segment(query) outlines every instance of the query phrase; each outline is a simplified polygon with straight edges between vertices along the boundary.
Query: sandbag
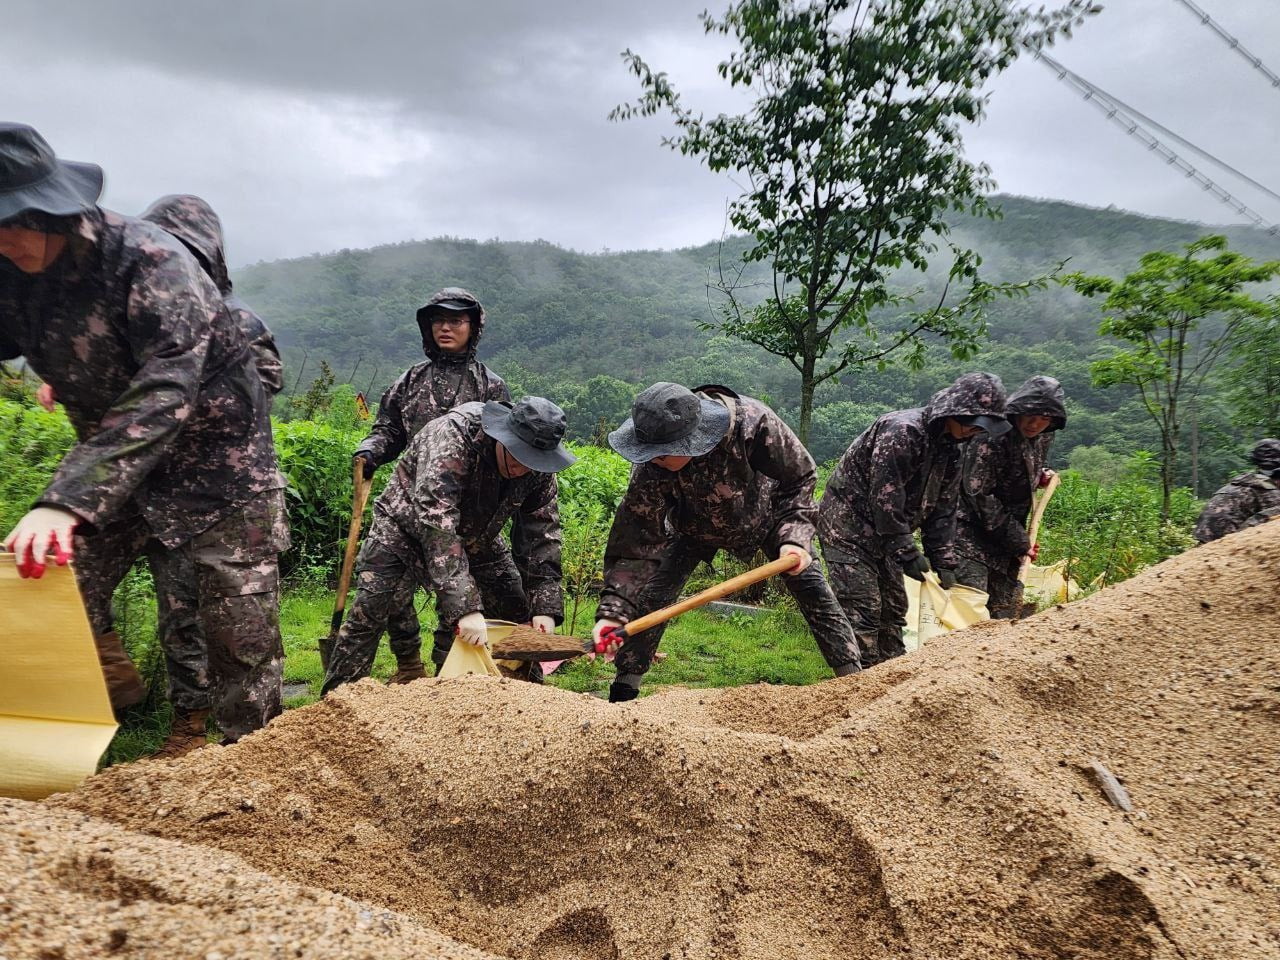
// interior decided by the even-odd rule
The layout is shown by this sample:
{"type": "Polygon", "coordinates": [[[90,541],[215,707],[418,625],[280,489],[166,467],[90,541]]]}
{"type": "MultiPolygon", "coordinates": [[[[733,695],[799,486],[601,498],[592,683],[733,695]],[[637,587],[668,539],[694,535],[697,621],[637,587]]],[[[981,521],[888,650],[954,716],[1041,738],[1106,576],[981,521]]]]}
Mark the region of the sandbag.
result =
{"type": "Polygon", "coordinates": [[[445,679],[471,674],[500,676],[502,675],[487,646],[478,646],[455,639],[437,677],[445,679]]]}
{"type": "Polygon", "coordinates": [[[904,645],[910,653],[940,634],[967,627],[991,618],[987,608],[988,594],[974,588],[958,585],[947,591],[942,588],[935,574],[929,573],[923,583],[904,576],[904,585],[908,599],[907,623],[904,632],[904,645]]]}

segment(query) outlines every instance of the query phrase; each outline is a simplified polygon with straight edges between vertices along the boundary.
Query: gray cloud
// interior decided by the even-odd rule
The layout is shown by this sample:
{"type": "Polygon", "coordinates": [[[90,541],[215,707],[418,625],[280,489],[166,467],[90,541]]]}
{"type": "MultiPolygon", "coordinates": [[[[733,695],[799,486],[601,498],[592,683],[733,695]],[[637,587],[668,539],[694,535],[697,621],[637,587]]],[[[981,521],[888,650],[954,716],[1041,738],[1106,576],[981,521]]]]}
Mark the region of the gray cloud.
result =
{"type": "MultiPolygon", "coordinates": [[[[292,0],[224,2],[213,17],[181,3],[6,0],[7,54],[0,66],[8,116],[36,124],[64,156],[98,161],[108,170],[107,204],[132,213],[163,192],[202,193],[223,213],[234,263],[444,234],[547,240],[586,250],[689,245],[719,236],[732,183],[661,147],[662,118],[614,125],[606,120],[609,108],[639,92],[617,56],[630,46],[673,77],[689,105],[715,113],[736,103],[713,70],[726,49],[723,39],[704,37],[696,18],[703,1],[423,3],[292,0]]],[[[1280,144],[1280,94],[1173,0],[1119,0],[1052,53],[1064,63],[1265,182],[1280,144]]],[[[1163,167],[1039,64],[1024,60],[993,84],[989,118],[968,137],[969,154],[990,163],[1002,190],[1217,222],[1238,219],[1175,172],[1163,167]]],[[[1267,0],[1202,1],[1270,64],[1280,69],[1280,29],[1267,0]]],[[[1259,210],[1280,220],[1280,205],[1246,196],[1259,210]]]]}

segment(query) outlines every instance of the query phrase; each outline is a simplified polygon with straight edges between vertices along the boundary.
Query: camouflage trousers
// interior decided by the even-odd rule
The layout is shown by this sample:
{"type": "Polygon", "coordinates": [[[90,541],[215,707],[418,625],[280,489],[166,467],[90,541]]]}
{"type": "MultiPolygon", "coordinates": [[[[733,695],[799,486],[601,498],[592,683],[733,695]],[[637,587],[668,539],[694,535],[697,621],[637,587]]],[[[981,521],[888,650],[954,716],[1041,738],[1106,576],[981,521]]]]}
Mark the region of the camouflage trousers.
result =
{"type": "MultiPolygon", "coordinates": [[[[783,575],[777,578],[794,599],[828,665],[834,670],[847,664],[860,662],[859,649],[853,633],[818,562],[814,562],[802,573],[792,576],[783,575]]],[[[668,544],[657,570],[638,596],[636,605],[641,613],[648,613],[675,602],[698,564],[707,557],[706,548],[680,540],[668,544]]],[[[649,669],[667,625],[661,624],[624,641],[614,658],[619,684],[638,688],[641,678],[649,669]]]]}
{"type": "Polygon", "coordinates": [[[846,552],[827,547],[824,551],[831,586],[860,646],[864,668],[901,655],[906,652],[902,637],[908,604],[901,566],[889,556],[846,552]]]}
{"type": "MultiPolygon", "coordinates": [[[[392,524],[376,524],[361,548],[356,567],[354,600],[349,607],[345,621],[330,651],[328,668],[323,687],[325,694],[344,683],[355,681],[370,674],[380,638],[393,618],[402,612],[406,596],[411,601],[415,587],[423,581],[417,558],[418,547],[392,524]]],[[[468,556],[470,573],[479,590],[485,616],[519,622],[530,621],[530,607],[519,572],[510,553],[494,556],[468,556]]],[[[434,632],[431,658],[438,670],[451,650],[456,622],[442,621],[434,632]]]]}
{"type": "Polygon", "coordinates": [[[166,665],[168,699],[175,708],[182,711],[209,710],[212,703],[207,647],[200,621],[198,588],[194,561],[188,545],[168,550],[156,540],[150,540],[145,547],[154,583],[157,603],[157,630],[166,665]]]}
{"type": "Polygon", "coordinates": [[[401,595],[397,597],[396,606],[389,616],[386,628],[390,648],[399,662],[421,657],[421,628],[415,603],[416,579],[410,577],[404,582],[401,595]]]}
{"type": "Polygon", "coordinates": [[[1016,577],[1005,569],[990,567],[975,559],[962,556],[956,569],[957,583],[983,591],[988,594],[987,606],[992,619],[1015,619],[1021,610],[1023,589],[1016,577]]]}
{"type": "MultiPolygon", "coordinates": [[[[213,526],[192,538],[181,550],[192,566],[179,604],[188,610],[193,587],[200,630],[207,646],[209,705],[226,739],[231,742],[265,725],[281,711],[283,648],[279,628],[278,554],[290,544],[282,491],[270,491],[230,513],[213,526]]],[[[112,594],[136,559],[145,553],[153,559],[167,550],[154,541],[140,514],[132,513],[101,526],[93,535],[76,537],[75,570],[91,625],[97,635],[113,629],[112,594]]],[[[186,575],[162,561],[158,595],[186,575]]]]}

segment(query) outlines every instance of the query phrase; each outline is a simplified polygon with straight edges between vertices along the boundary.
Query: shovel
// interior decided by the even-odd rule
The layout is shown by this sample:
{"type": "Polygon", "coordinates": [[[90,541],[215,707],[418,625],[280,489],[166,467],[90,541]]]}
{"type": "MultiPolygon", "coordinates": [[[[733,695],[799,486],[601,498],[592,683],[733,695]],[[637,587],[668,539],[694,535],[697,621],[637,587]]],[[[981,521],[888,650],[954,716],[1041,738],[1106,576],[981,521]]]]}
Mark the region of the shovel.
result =
{"type": "Polygon", "coordinates": [[[363,514],[373,482],[364,478],[364,458],[355,458],[353,472],[353,496],[352,513],[329,634],[317,642],[323,668],[327,671],[331,647],[342,625],[353,566],[358,549],[363,514]]]}
{"type": "Polygon", "coordinates": [[[687,598],[631,621],[624,626],[603,631],[598,645],[589,640],[582,645],[585,652],[603,654],[608,645],[615,640],[622,641],[663,623],[679,615],[725,597],[756,583],[791,570],[801,562],[801,557],[790,554],[779,559],[755,568],[687,598]]]}
{"type": "MultiPolygon", "coordinates": [[[[1050,500],[1060,483],[1060,476],[1056,471],[1037,499],[1028,529],[1029,541],[1034,545],[1037,540],[1038,533],[1044,513],[1050,500]]],[[[1033,562],[1030,556],[1025,556],[1019,570],[1018,581],[1020,585],[1025,583],[1027,574],[1033,562]]]]}

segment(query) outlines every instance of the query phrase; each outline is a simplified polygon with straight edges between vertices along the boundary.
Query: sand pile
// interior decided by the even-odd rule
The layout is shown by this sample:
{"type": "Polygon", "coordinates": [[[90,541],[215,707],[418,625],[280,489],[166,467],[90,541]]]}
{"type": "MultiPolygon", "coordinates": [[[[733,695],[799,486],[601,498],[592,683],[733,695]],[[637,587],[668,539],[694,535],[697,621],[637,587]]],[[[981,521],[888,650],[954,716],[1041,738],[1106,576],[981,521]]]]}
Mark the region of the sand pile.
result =
{"type": "MultiPolygon", "coordinates": [[[[671,692],[624,706],[517,682],[477,677],[385,688],[368,681],[285,717],[231,749],[206,749],[181,760],[113,769],[41,808],[12,804],[8,816],[69,835],[42,838],[23,882],[57,887],[57,863],[83,854],[90,834],[129,851],[141,891],[128,906],[156,930],[170,922],[175,871],[201,899],[195,929],[237,922],[252,905],[216,885],[217,870],[237,857],[279,881],[253,878],[264,912],[301,897],[346,930],[361,908],[385,919],[388,957],[421,927],[501,956],[560,958],[1154,958],[1269,958],[1280,955],[1280,524],[1273,523],[1184,555],[1102,594],[1016,625],[992,625],[943,638],[929,650],[862,675],[813,687],[671,692]],[[1087,770],[1096,761],[1120,776],[1132,797],[1131,813],[1112,808],[1087,770]],[[157,861],[164,847],[139,832],[199,846],[170,847],[183,862],[157,861]],[[76,820],[73,811],[113,821],[124,830],[76,820]],[[363,902],[360,909],[321,890],[363,902]]],[[[75,895],[106,924],[109,887],[75,895]]],[[[133,956],[189,955],[178,938],[170,952],[140,949],[133,956]]],[[[302,955],[316,944],[346,942],[317,928],[302,955]]],[[[49,922],[54,935],[73,924],[61,909],[49,922]]],[[[422,956],[451,948],[424,935],[422,956]]],[[[13,847],[16,830],[4,829],[0,847],[13,847]]]]}

